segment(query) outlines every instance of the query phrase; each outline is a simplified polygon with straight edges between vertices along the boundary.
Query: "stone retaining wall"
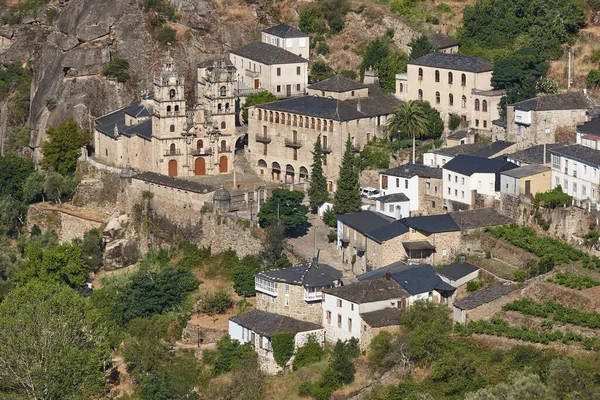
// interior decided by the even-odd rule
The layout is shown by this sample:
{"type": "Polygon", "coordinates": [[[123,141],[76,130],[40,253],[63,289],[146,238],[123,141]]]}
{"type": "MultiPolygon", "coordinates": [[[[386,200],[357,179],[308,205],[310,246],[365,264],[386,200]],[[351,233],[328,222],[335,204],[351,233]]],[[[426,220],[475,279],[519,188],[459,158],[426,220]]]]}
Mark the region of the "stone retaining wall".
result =
{"type": "Polygon", "coordinates": [[[37,225],[42,231],[53,230],[57,233],[58,237],[61,242],[69,242],[77,238],[83,238],[85,232],[95,228],[100,228],[104,224],[99,221],[80,217],[58,210],[49,210],[41,208],[35,205],[31,205],[28,210],[27,221],[27,230],[30,232],[33,225],[37,225]]]}

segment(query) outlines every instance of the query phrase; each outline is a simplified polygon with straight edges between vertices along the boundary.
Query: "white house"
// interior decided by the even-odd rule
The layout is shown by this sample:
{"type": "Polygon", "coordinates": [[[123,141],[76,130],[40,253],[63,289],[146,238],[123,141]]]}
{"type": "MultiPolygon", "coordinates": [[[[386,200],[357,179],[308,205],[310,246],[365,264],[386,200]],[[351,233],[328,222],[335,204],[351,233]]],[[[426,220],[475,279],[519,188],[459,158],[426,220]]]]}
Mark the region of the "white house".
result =
{"type": "Polygon", "coordinates": [[[410,200],[405,194],[401,193],[395,193],[387,195],[376,198],[376,203],[375,210],[382,214],[393,218],[398,219],[406,218],[410,216],[410,200]]]}
{"type": "Polygon", "coordinates": [[[281,367],[276,363],[273,355],[272,340],[273,336],[279,333],[294,333],[295,350],[302,347],[308,340],[311,335],[318,341],[316,342],[323,344],[325,339],[325,332],[323,328],[317,324],[259,310],[253,310],[242,314],[234,316],[229,319],[229,327],[228,332],[231,337],[243,343],[251,343],[258,355],[261,369],[268,373],[273,374],[283,371],[289,370],[293,360],[293,356],[288,362],[285,367],[281,367]]]}
{"type": "Polygon", "coordinates": [[[576,143],[588,147],[598,150],[600,150],[600,118],[596,118],[577,127],[576,135],[577,133],[576,143]]]}
{"type": "MultiPolygon", "coordinates": [[[[417,164],[409,163],[381,172],[379,177],[380,191],[384,197],[393,194],[404,194],[409,201],[409,211],[414,212],[420,211],[420,197],[426,194],[433,196],[439,195],[442,188],[438,185],[439,181],[442,177],[441,170],[428,166],[417,164]]],[[[392,217],[396,218],[396,214],[389,214],[389,205],[386,213],[378,207],[377,211],[392,217]]],[[[403,214],[402,217],[409,217],[403,214]]]]}
{"type": "Polygon", "coordinates": [[[479,276],[479,268],[472,264],[466,262],[464,256],[461,254],[459,262],[450,264],[438,270],[437,272],[441,279],[445,282],[456,288],[460,287],[470,281],[477,279],[479,276]]]}
{"type": "Polygon", "coordinates": [[[563,192],[567,193],[573,197],[576,201],[588,201],[593,204],[598,203],[598,193],[600,181],[600,150],[596,150],[592,148],[578,144],[557,149],[551,151],[552,157],[552,189],[561,184],[563,192]]]}
{"type": "Polygon", "coordinates": [[[490,159],[465,155],[459,155],[443,166],[443,182],[444,188],[443,193],[444,205],[451,211],[457,209],[464,209],[472,206],[476,203],[471,192],[494,198],[500,190],[500,172],[519,167],[517,165],[498,158],[494,159],[490,159]]]}
{"type": "Polygon", "coordinates": [[[261,42],[269,44],[284,49],[305,59],[309,59],[310,53],[310,36],[299,29],[285,24],[281,24],[263,30],[261,36],[261,42]]]}
{"type": "Polygon", "coordinates": [[[514,143],[503,141],[495,141],[488,143],[482,142],[458,145],[452,147],[448,147],[424,153],[423,158],[423,164],[432,167],[442,167],[448,162],[458,155],[468,155],[485,158],[493,158],[507,153],[514,147],[514,143]]]}

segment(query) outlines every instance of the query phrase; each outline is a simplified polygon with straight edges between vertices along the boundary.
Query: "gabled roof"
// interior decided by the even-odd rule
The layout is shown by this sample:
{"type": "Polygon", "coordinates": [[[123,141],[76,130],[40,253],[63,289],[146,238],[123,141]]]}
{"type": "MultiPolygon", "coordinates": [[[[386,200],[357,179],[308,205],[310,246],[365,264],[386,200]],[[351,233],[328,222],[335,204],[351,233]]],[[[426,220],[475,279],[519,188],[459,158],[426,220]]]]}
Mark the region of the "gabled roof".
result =
{"type": "Polygon", "coordinates": [[[508,225],[516,222],[512,219],[500,214],[491,208],[482,208],[480,209],[473,209],[453,212],[449,214],[462,231],[471,229],[482,228],[489,226],[508,225]]]}
{"type": "Polygon", "coordinates": [[[439,33],[434,33],[436,34],[429,35],[428,38],[432,43],[435,47],[441,50],[453,47],[460,45],[455,39],[445,34],[439,33]]]}
{"type": "Polygon", "coordinates": [[[369,231],[365,233],[365,235],[380,244],[388,240],[396,237],[408,232],[409,230],[406,226],[402,221],[395,221],[369,231]]]}
{"type": "Polygon", "coordinates": [[[357,281],[366,281],[383,277],[389,272],[392,278],[402,286],[406,291],[412,295],[428,292],[433,290],[452,291],[456,289],[443,281],[436,273],[435,269],[430,264],[420,264],[408,265],[401,262],[396,262],[388,266],[371,271],[357,277],[357,281]]]}
{"type": "Polygon", "coordinates": [[[529,164],[543,164],[551,162],[551,150],[553,150],[570,145],[573,143],[565,142],[546,144],[546,157],[544,161],[544,145],[537,145],[518,151],[507,156],[511,160],[518,161],[529,164]]]}
{"type": "Polygon", "coordinates": [[[488,158],[496,154],[513,145],[515,143],[504,141],[494,141],[496,142],[484,143],[477,143],[465,144],[448,148],[445,148],[433,151],[432,153],[448,156],[455,156],[463,154],[486,158],[488,158]]]}
{"type": "Polygon", "coordinates": [[[394,219],[375,212],[367,211],[358,211],[358,212],[341,215],[337,217],[337,220],[363,234],[383,226],[390,224],[394,219]]]}
{"type": "Polygon", "coordinates": [[[501,174],[504,175],[515,178],[521,178],[539,174],[539,173],[548,172],[550,171],[550,168],[546,166],[535,164],[525,166],[502,172],[501,174]]]}
{"type": "Polygon", "coordinates": [[[395,308],[383,308],[385,309],[360,314],[363,321],[370,327],[375,328],[390,326],[395,326],[399,325],[399,317],[400,313],[399,309],[395,308]]]}
{"type": "Polygon", "coordinates": [[[277,270],[272,270],[260,272],[256,276],[278,282],[309,287],[315,287],[333,285],[335,281],[339,281],[342,277],[342,272],[329,265],[325,264],[314,265],[308,261],[291,267],[277,270]]]}
{"type": "Polygon", "coordinates": [[[323,329],[323,327],[314,323],[303,321],[293,318],[255,309],[245,313],[230,317],[229,320],[238,324],[259,334],[270,338],[279,333],[298,333],[323,329]]]}
{"type": "Polygon", "coordinates": [[[547,95],[543,95],[517,103],[512,104],[516,110],[525,111],[541,111],[564,110],[587,110],[593,108],[593,104],[589,98],[581,91],[576,92],[570,92],[558,94],[547,95]]]}
{"type": "Polygon", "coordinates": [[[384,277],[378,279],[368,280],[357,282],[352,284],[322,290],[326,294],[338,297],[356,304],[362,304],[387,300],[410,297],[409,293],[397,282],[392,279],[389,280],[384,277]]]}
{"type": "Polygon", "coordinates": [[[267,65],[302,63],[307,63],[309,61],[295,54],[283,49],[269,44],[258,41],[255,41],[237,48],[230,51],[230,53],[267,65]]]}
{"type": "Polygon", "coordinates": [[[452,171],[463,175],[470,176],[476,173],[495,173],[518,167],[517,165],[499,158],[491,159],[466,155],[458,155],[448,162],[443,167],[444,170],[452,171]]]}
{"type": "Polygon", "coordinates": [[[454,140],[459,140],[467,137],[468,136],[468,132],[465,130],[460,130],[451,134],[446,138],[454,140]]]}
{"type": "Polygon", "coordinates": [[[339,75],[334,76],[316,83],[309,85],[308,88],[309,89],[334,92],[345,92],[355,90],[363,89],[369,87],[369,85],[363,84],[339,75]]]}
{"type": "Polygon", "coordinates": [[[570,146],[564,147],[550,151],[552,152],[550,153],[559,155],[594,166],[595,167],[600,167],[600,150],[597,150],[577,144],[570,146]]]}
{"type": "Polygon", "coordinates": [[[261,31],[270,34],[283,38],[309,37],[309,35],[303,32],[299,29],[295,27],[285,24],[281,24],[267,28],[261,31]]]}
{"type": "Polygon", "coordinates": [[[152,138],[152,124],[148,122],[150,119],[150,113],[139,99],[133,102],[128,106],[114,111],[98,118],[95,121],[95,129],[101,133],[112,138],[116,138],[115,129],[116,126],[118,133],[128,137],[135,135],[148,139],[152,138]],[[125,114],[137,118],[148,118],[148,119],[130,127],[125,124],[125,114]]]}
{"type": "Polygon", "coordinates": [[[442,268],[437,271],[438,275],[448,278],[455,281],[460,279],[474,272],[479,270],[479,268],[472,264],[468,263],[462,263],[458,262],[456,263],[450,264],[442,268]]]}
{"type": "Polygon", "coordinates": [[[434,52],[408,62],[409,65],[414,65],[432,67],[469,72],[478,73],[492,71],[494,68],[494,64],[490,62],[475,57],[456,54],[449,54],[438,52],[434,52]]]}
{"type": "Polygon", "coordinates": [[[168,176],[148,171],[144,171],[136,175],[135,178],[148,182],[183,190],[204,194],[215,190],[214,187],[197,182],[168,176]]]}
{"type": "Polygon", "coordinates": [[[380,175],[386,175],[402,177],[407,178],[411,178],[417,176],[424,178],[431,178],[442,179],[442,172],[440,168],[436,168],[420,164],[409,163],[402,165],[380,172],[380,175]]]}
{"type": "Polygon", "coordinates": [[[394,193],[387,195],[378,197],[375,200],[385,203],[389,203],[404,202],[410,201],[410,199],[403,193],[394,193]]]}
{"type": "Polygon", "coordinates": [[[577,132],[587,134],[592,134],[596,135],[600,134],[600,118],[596,118],[577,127],[577,132]]]}
{"type": "Polygon", "coordinates": [[[494,285],[488,286],[454,303],[454,307],[464,310],[470,310],[498,299],[518,289],[517,285],[512,284],[508,285],[494,285]]]}
{"type": "Polygon", "coordinates": [[[459,227],[449,214],[441,214],[437,215],[434,215],[404,218],[401,222],[405,225],[420,232],[430,233],[439,233],[460,231],[459,227]]]}

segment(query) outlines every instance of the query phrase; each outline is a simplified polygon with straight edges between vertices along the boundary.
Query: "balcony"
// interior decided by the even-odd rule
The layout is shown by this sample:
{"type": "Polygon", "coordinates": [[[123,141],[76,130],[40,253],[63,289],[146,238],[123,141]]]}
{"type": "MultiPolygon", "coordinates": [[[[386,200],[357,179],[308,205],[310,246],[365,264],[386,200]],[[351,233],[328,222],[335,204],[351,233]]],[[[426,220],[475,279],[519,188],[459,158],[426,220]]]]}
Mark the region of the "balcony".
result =
{"type": "Polygon", "coordinates": [[[366,247],[364,243],[358,242],[357,242],[354,247],[358,253],[364,253],[366,251],[366,247]]]}
{"type": "Polygon", "coordinates": [[[182,154],[180,149],[177,149],[173,151],[169,150],[164,153],[164,157],[177,156],[181,156],[182,154]]]}
{"type": "Polygon", "coordinates": [[[304,300],[307,301],[318,301],[322,300],[322,292],[320,291],[311,292],[306,290],[304,292],[304,300]]]}
{"type": "Polygon", "coordinates": [[[344,246],[346,246],[350,243],[350,239],[348,235],[343,235],[340,239],[340,240],[344,246]]]}
{"type": "Polygon", "coordinates": [[[326,154],[328,154],[332,152],[332,147],[331,145],[327,145],[322,147],[322,152],[326,154]]]}
{"type": "Polygon", "coordinates": [[[290,147],[296,149],[298,149],[302,147],[302,145],[301,141],[294,139],[285,139],[285,145],[286,147],[290,147]]]}
{"type": "Polygon", "coordinates": [[[196,148],[192,148],[191,147],[190,152],[192,155],[193,156],[208,156],[212,155],[213,151],[212,148],[199,148],[201,149],[196,148]]]}
{"type": "Polygon", "coordinates": [[[269,144],[271,141],[271,137],[268,135],[257,135],[256,138],[256,142],[260,143],[269,144]]]}
{"type": "Polygon", "coordinates": [[[260,76],[260,72],[254,71],[247,69],[244,70],[246,76],[252,78],[259,78],[260,76]]]}
{"type": "Polygon", "coordinates": [[[230,153],[232,150],[230,146],[226,146],[224,147],[219,147],[218,150],[219,153],[230,153]]]}

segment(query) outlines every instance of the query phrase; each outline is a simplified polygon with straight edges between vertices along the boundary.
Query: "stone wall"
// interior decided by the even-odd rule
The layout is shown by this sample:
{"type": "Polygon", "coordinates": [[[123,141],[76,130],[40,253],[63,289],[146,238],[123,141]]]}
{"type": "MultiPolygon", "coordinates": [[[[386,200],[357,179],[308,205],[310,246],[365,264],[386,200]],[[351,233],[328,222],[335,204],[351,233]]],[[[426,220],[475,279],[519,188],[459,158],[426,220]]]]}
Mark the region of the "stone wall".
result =
{"type": "Polygon", "coordinates": [[[499,260],[516,267],[520,267],[532,264],[537,263],[538,258],[532,254],[511,245],[501,240],[495,239],[488,235],[482,234],[481,229],[475,229],[464,232],[461,244],[461,252],[468,254],[476,251],[485,250],[490,251],[492,257],[499,260]]]}
{"type": "Polygon", "coordinates": [[[442,179],[429,178],[425,179],[419,178],[418,184],[419,198],[419,215],[434,215],[443,213],[443,197],[442,199],[443,190],[442,179]]]}
{"type": "Polygon", "coordinates": [[[278,287],[278,296],[274,297],[261,292],[257,292],[256,308],[265,311],[294,318],[299,320],[311,322],[322,325],[322,306],[320,301],[306,302],[304,299],[304,288],[298,285],[290,285],[289,296],[285,296],[285,284],[279,282],[278,287]],[[286,298],[288,302],[286,306],[286,298]]]}
{"type": "Polygon", "coordinates": [[[400,325],[382,327],[376,328],[371,327],[367,324],[361,319],[361,339],[359,345],[361,351],[368,351],[369,346],[374,337],[378,335],[381,331],[387,331],[391,333],[396,333],[400,332],[400,325]]]}
{"type": "Polygon", "coordinates": [[[27,230],[30,231],[33,225],[37,225],[43,231],[53,230],[57,233],[58,237],[61,242],[69,242],[77,238],[83,238],[85,232],[95,228],[101,228],[103,221],[95,219],[81,217],[68,212],[67,210],[60,210],[53,207],[49,208],[45,208],[41,205],[31,205],[28,210],[27,219],[27,230]]]}
{"type": "Polygon", "coordinates": [[[466,319],[465,323],[478,320],[489,319],[497,313],[501,311],[503,306],[508,303],[515,300],[520,299],[522,290],[518,289],[509,294],[486,304],[484,304],[474,309],[466,311],[466,319]]]}

